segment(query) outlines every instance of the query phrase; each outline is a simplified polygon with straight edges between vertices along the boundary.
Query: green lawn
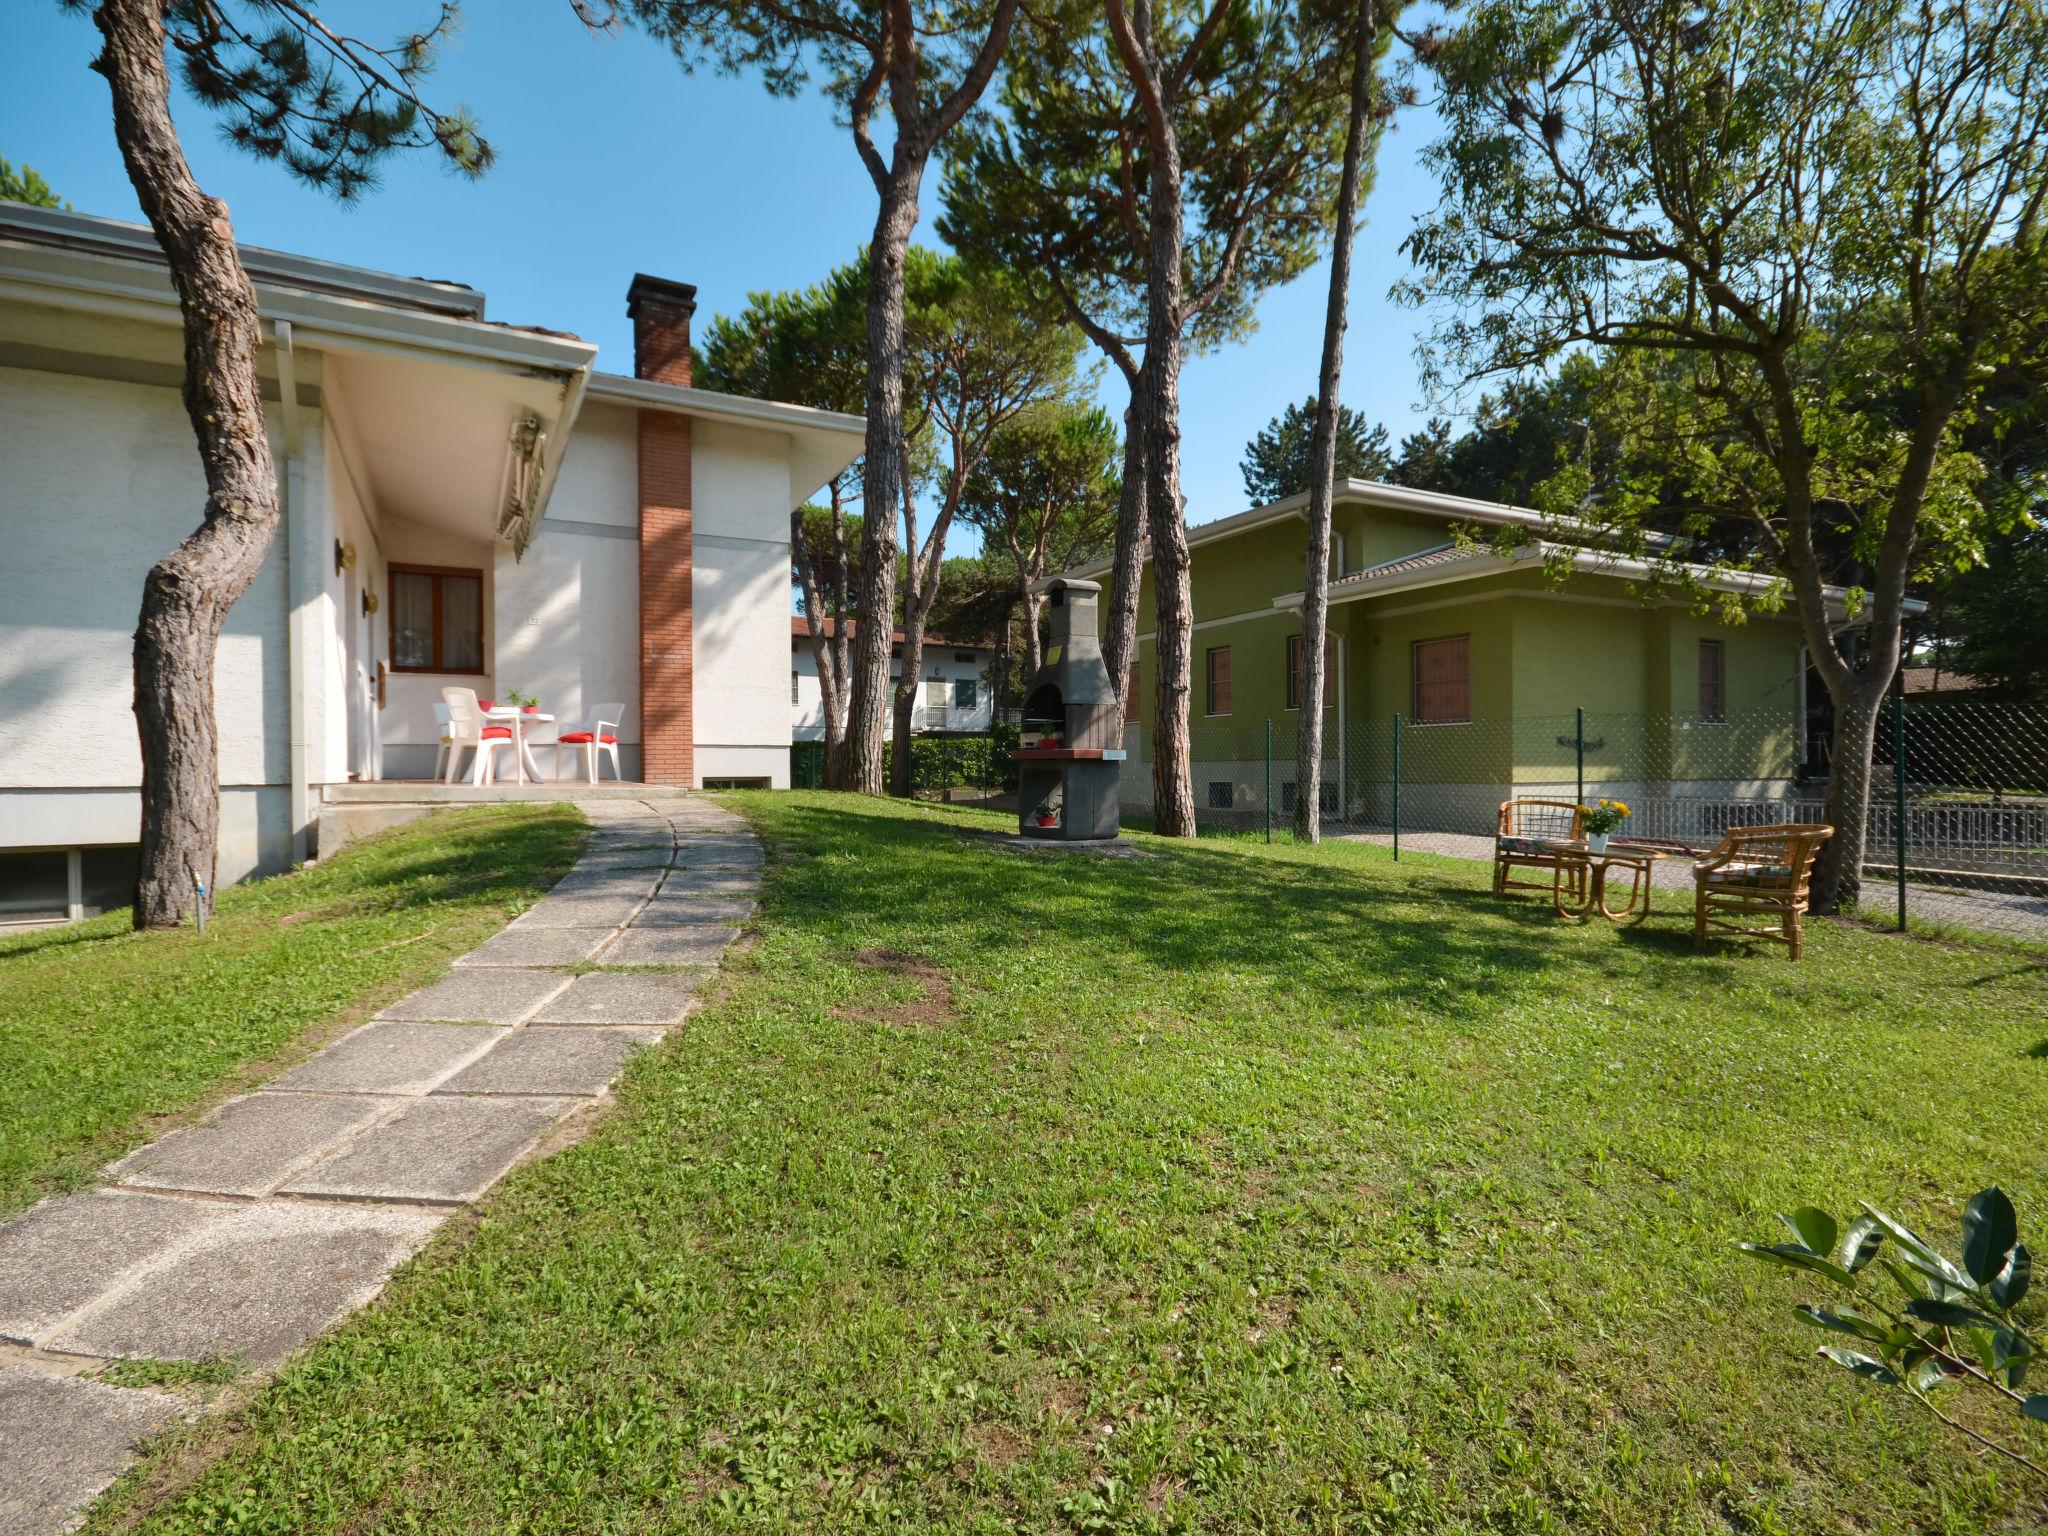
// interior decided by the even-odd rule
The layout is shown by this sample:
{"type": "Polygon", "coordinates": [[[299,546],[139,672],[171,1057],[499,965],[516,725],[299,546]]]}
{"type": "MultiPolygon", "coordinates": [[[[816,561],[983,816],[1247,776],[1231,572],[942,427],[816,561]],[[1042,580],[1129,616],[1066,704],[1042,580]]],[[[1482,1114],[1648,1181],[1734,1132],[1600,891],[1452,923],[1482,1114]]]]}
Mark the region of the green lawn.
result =
{"type": "Polygon", "coordinates": [[[516,1174],[368,1309],[294,1361],[240,1413],[179,1432],[100,1506],[94,1530],[834,1531],[2033,1532],[2046,1497],[1810,1354],[1816,1339],[1788,1314],[1805,1290],[1729,1249],[1793,1203],[1871,1197],[1946,1234],[1968,1192],[2001,1181],[2039,1248],[2047,1206],[2048,980],[2029,958],[1818,924],[1805,963],[1730,944],[1696,956],[1676,915],[1637,932],[1559,924],[1540,902],[1492,899],[1484,869],[1343,845],[1312,853],[1233,841],[1147,848],[1143,860],[1008,854],[988,845],[992,815],[807,794],[733,796],[776,851],[757,943],[730,956],[724,994],[630,1070],[617,1109],[581,1144],[516,1174]]]}
{"type": "Polygon", "coordinates": [[[224,892],[203,939],[195,929],[137,935],[126,909],[84,923],[0,939],[0,1217],[90,1176],[97,1167],[149,1136],[161,1116],[179,1113],[274,1072],[304,1048],[312,1026],[351,1024],[431,976],[537,898],[572,863],[582,839],[582,819],[568,807],[506,807],[443,814],[350,847],[328,863],[224,892]]]}

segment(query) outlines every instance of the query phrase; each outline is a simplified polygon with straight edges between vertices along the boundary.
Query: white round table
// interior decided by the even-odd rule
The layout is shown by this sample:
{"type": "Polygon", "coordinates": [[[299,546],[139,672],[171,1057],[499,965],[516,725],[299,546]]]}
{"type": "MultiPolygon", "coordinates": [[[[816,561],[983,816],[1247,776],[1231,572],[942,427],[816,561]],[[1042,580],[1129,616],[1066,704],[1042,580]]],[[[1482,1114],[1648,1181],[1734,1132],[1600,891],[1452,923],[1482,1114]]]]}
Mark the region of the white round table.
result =
{"type": "Polygon", "coordinates": [[[519,784],[544,781],[544,776],[540,771],[531,751],[531,744],[526,735],[526,728],[538,724],[554,724],[555,718],[552,714],[524,710],[514,706],[496,706],[484,712],[486,720],[511,727],[515,749],[515,781],[519,784]]]}

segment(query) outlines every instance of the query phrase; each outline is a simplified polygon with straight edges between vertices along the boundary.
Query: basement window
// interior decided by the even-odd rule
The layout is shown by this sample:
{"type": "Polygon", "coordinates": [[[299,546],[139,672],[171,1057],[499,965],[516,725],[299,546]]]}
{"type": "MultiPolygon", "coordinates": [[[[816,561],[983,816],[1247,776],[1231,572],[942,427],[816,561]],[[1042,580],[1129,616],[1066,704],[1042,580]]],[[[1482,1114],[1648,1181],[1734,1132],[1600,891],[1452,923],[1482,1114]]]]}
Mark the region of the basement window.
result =
{"type": "Polygon", "coordinates": [[[1207,804],[1210,809],[1234,809],[1235,783],[1228,781],[1210,781],[1207,785],[1207,804]]]}

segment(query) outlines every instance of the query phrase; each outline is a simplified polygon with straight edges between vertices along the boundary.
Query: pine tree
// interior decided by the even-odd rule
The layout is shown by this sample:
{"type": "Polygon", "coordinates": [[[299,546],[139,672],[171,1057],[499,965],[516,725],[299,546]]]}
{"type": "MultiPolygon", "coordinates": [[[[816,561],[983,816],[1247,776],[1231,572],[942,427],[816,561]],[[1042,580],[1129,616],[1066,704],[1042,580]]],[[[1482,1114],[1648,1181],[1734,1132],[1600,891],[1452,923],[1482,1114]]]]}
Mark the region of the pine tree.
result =
{"type": "Polygon", "coordinates": [[[141,748],[141,849],[133,919],[138,928],[175,926],[194,906],[198,882],[214,889],[219,817],[214,660],[225,617],[261,568],[279,520],[280,503],[255,363],[264,340],[255,293],[241,263],[226,205],[202,191],[191,170],[173,122],[166,50],[176,53],[188,91],[219,118],[230,142],[344,201],[370,188],[379,159],[407,147],[432,148],[459,171],[480,175],[492,154],[466,113],[434,113],[418,95],[438,43],[455,21],[456,6],[445,0],[432,27],[379,49],[326,25],[307,5],[251,0],[101,0],[91,10],[104,45],[92,67],[109,82],[116,139],[139,202],[165,255],[181,310],[185,347],[184,404],[194,430],[208,492],[199,528],[152,568],[146,580],[134,646],[135,704],[141,748]]]}

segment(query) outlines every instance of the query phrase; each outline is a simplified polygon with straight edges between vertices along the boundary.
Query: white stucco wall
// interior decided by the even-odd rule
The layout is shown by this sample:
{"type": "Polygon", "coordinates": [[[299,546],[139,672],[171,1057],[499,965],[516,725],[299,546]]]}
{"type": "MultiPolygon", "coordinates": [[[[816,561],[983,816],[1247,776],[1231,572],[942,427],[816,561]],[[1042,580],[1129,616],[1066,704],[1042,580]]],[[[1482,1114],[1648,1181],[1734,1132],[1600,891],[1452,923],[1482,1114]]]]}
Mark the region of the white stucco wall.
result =
{"type": "MultiPolygon", "coordinates": [[[[919,709],[914,728],[918,731],[978,732],[988,730],[992,715],[992,692],[986,675],[992,662],[992,651],[927,643],[921,671],[927,687],[920,692],[919,709]],[[965,711],[953,706],[953,682],[970,679],[977,682],[975,708],[965,711]],[[940,708],[929,705],[929,685],[934,679],[945,683],[945,706],[940,708]],[[972,659],[962,662],[956,657],[971,654],[972,659]]],[[[824,740],[823,705],[814,652],[808,639],[799,638],[793,642],[790,669],[796,676],[795,697],[791,707],[793,738],[799,741],[824,740]]],[[[901,662],[891,660],[890,678],[901,678],[901,662]]]]}
{"type": "Polygon", "coordinates": [[[786,435],[700,420],[692,426],[694,730],[698,778],[765,778],[776,787],[787,787],[791,733],[787,672],[789,597],[789,444],[786,435]]]}
{"type": "Polygon", "coordinates": [[[515,561],[509,548],[499,551],[495,579],[498,621],[496,670],[507,686],[537,697],[558,722],[583,721],[600,702],[625,704],[621,744],[638,744],[638,542],[634,532],[595,522],[559,522],[551,517],[543,521],[523,560],[515,561]]]}
{"type": "Polygon", "coordinates": [[[637,531],[638,522],[638,477],[637,410],[592,401],[581,410],[566,450],[546,515],[547,519],[597,523],[637,531]]]}
{"type": "Polygon", "coordinates": [[[618,732],[627,773],[636,772],[639,741],[639,596],[637,412],[594,402],[583,409],[568,445],[550,504],[523,559],[515,561],[509,548],[500,550],[496,566],[498,672],[507,686],[541,697],[544,709],[562,721],[584,721],[599,703],[623,703],[625,717],[618,732]]]}
{"type": "MultiPolygon", "coordinates": [[[[206,489],[180,399],[168,388],[18,369],[0,369],[0,548],[0,719],[0,787],[137,786],[141,767],[132,714],[132,641],[144,579],[151,566],[198,525],[206,489]]],[[[228,617],[215,668],[223,784],[280,784],[287,778],[282,563],[274,552],[228,617]]]]}
{"type": "Polygon", "coordinates": [[[366,487],[369,479],[329,420],[322,418],[320,431],[307,433],[303,478],[322,487],[315,544],[320,555],[321,591],[311,632],[318,636],[319,653],[304,662],[311,743],[307,771],[312,783],[345,782],[352,772],[366,777],[376,756],[383,730],[383,713],[373,704],[376,663],[385,653],[389,608],[367,616],[362,612],[362,594],[374,593],[382,604],[389,597],[384,554],[366,487]],[[355,569],[336,574],[330,553],[335,541],[356,550],[355,569]]]}
{"type": "MultiPolygon", "coordinates": [[[[140,759],[132,710],[132,638],[147,570],[198,525],[206,493],[188,422],[175,387],[40,368],[0,368],[0,689],[0,847],[133,843],[138,836],[140,759]]],[[[289,854],[284,544],[281,530],[263,567],[228,617],[217,655],[215,681],[223,808],[222,879],[280,866],[289,854]]],[[[22,334],[13,313],[8,339],[22,334]]]]}
{"type": "Polygon", "coordinates": [[[706,747],[747,746],[787,747],[791,739],[786,654],[788,627],[788,545],[744,542],[699,537],[695,540],[693,578],[695,687],[694,696],[695,739],[700,760],[706,747]]]}
{"type": "MultiPolygon", "coordinates": [[[[695,536],[766,540],[787,546],[791,491],[788,461],[791,444],[786,434],[696,419],[692,431],[692,470],[693,528],[695,536]]],[[[782,613],[786,635],[787,602],[782,613]]]]}

